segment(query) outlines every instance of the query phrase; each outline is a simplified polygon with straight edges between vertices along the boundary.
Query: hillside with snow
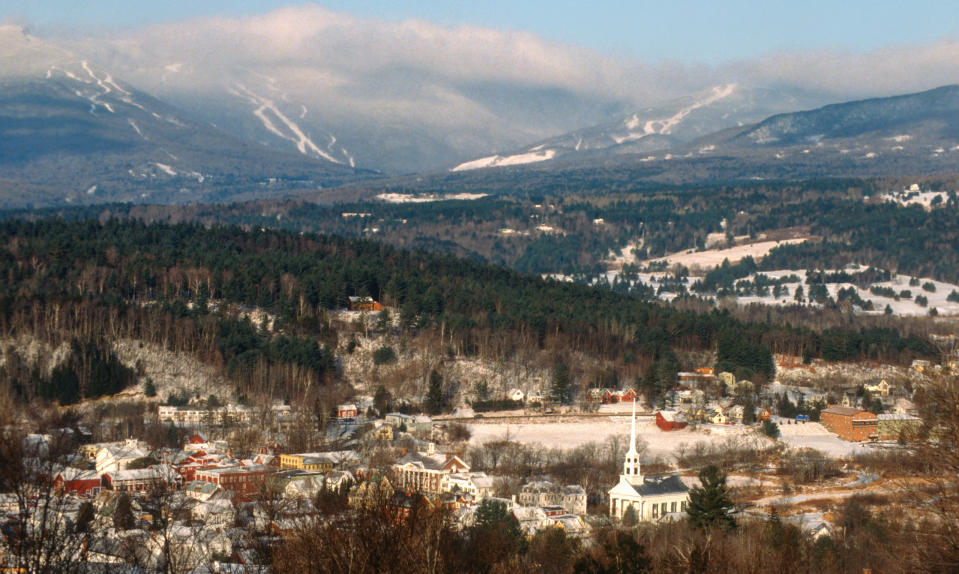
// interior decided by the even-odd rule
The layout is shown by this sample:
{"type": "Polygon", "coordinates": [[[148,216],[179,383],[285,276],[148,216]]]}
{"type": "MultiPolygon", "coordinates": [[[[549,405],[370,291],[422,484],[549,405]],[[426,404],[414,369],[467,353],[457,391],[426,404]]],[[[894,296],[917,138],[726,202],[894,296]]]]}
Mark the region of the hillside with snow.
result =
{"type": "MultiPolygon", "coordinates": [[[[221,201],[246,196],[262,196],[341,183],[357,176],[346,158],[331,162],[292,122],[276,122],[299,139],[305,154],[283,154],[240,140],[207,123],[198,122],[187,113],[129,85],[114,74],[77,55],[25,34],[21,29],[8,26],[0,29],[0,45],[10,56],[0,58],[0,178],[8,183],[0,193],[0,206],[12,207],[64,205],[114,201],[172,203],[221,201]]],[[[262,114],[267,120],[270,109],[266,102],[262,114]]]]}

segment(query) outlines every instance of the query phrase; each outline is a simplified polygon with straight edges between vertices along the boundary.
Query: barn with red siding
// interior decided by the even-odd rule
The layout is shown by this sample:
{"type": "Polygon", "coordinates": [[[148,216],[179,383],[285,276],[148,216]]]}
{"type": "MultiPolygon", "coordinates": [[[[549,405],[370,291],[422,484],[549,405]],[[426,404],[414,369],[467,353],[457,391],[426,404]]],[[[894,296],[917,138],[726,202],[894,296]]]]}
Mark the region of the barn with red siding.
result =
{"type": "Polygon", "coordinates": [[[674,411],[670,411],[666,410],[657,412],[656,417],[656,425],[662,430],[666,431],[679,430],[686,427],[688,423],[681,413],[674,411]]]}

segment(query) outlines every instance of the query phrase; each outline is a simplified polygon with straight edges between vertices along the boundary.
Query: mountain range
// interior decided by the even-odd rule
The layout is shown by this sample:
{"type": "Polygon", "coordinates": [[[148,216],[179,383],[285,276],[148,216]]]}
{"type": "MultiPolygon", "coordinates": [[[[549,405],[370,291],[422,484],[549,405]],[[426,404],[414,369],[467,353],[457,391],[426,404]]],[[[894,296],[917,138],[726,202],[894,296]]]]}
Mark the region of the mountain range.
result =
{"type": "Polygon", "coordinates": [[[482,104],[489,129],[469,129],[452,116],[423,119],[404,109],[404,100],[428,97],[414,93],[398,94],[381,113],[347,115],[318,108],[289,71],[271,77],[254,68],[232,70],[196,91],[183,88],[192,82],[203,83],[192,63],[153,61],[138,72],[132,55],[113,56],[117,68],[154,81],[133,83],[74,50],[31,36],[15,26],[0,27],[0,205],[19,207],[114,201],[161,203],[216,202],[275,196],[392,175],[499,168],[552,169],[556,166],[637,166],[670,181],[688,179],[903,174],[952,171],[959,154],[959,86],[947,86],[915,94],[831,104],[827,96],[794,89],[771,89],[729,83],[631,112],[629,102],[581,96],[571,92],[492,83],[469,86],[470,106],[482,104]],[[187,74],[187,80],[169,81],[166,77],[187,74]]]}

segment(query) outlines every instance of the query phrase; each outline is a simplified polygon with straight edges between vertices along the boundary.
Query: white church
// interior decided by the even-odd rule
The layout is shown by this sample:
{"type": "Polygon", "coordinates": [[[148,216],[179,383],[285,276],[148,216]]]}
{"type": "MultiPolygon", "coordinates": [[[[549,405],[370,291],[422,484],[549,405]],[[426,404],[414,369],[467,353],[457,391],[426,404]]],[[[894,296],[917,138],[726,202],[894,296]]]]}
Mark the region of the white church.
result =
{"type": "Polygon", "coordinates": [[[678,475],[647,477],[642,474],[639,455],[636,448],[636,418],[634,401],[629,452],[625,455],[624,468],[618,484],[609,491],[611,516],[621,519],[629,507],[633,507],[636,516],[639,521],[649,521],[658,519],[670,513],[685,512],[689,501],[688,488],[678,475]]]}

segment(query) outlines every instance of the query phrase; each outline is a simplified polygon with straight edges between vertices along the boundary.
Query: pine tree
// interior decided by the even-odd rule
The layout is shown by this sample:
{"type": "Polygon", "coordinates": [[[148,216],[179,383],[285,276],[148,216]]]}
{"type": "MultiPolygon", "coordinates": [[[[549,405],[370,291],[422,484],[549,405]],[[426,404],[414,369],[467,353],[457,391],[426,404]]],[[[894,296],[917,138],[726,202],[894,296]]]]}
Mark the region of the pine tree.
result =
{"type": "Polygon", "coordinates": [[[732,514],[733,506],[726,481],[726,474],[713,464],[702,469],[699,475],[701,486],[691,489],[689,495],[690,499],[687,511],[691,526],[700,529],[707,529],[717,525],[728,529],[735,527],[735,520],[732,514]]]}
{"type": "Polygon", "coordinates": [[[426,400],[426,409],[430,415],[434,415],[438,414],[442,411],[444,404],[444,400],[442,384],[443,382],[442,376],[436,370],[432,370],[429,379],[429,385],[426,400]]]}
{"type": "Polygon", "coordinates": [[[570,375],[569,368],[563,361],[554,366],[552,374],[552,382],[550,394],[552,401],[563,404],[569,404],[570,400],[570,375]]]}

